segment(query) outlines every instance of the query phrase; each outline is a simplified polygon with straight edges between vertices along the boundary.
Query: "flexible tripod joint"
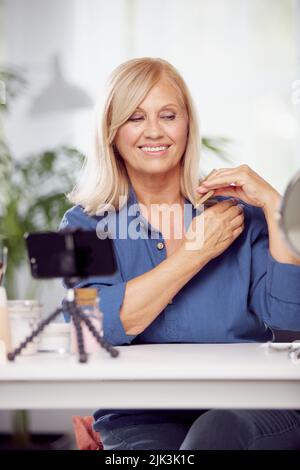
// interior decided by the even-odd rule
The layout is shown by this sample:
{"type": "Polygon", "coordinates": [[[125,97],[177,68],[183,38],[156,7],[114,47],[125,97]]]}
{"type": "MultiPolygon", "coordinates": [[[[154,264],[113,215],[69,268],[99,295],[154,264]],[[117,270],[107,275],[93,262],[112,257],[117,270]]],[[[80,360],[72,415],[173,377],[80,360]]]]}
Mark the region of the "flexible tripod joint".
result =
{"type": "Polygon", "coordinates": [[[57,309],[45,319],[39,323],[39,324],[25,340],[14,350],[8,353],[7,358],[11,361],[25,349],[28,344],[33,341],[35,337],[39,335],[49,323],[55,319],[60,313],[67,313],[73,321],[76,332],[76,334],[79,356],[79,362],[84,363],[88,361],[88,356],[85,350],[82,329],[81,323],[84,323],[92,334],[100,346],[106,350],[112,357],[116,357],[119,355],[119,351],[106,341],[96,329],[89,318],[83,313],[80,307],[76,304],[74,287],[69,285],[67,289],[66,297],[63,302],[63,308],[59,308],[57,309]]]}

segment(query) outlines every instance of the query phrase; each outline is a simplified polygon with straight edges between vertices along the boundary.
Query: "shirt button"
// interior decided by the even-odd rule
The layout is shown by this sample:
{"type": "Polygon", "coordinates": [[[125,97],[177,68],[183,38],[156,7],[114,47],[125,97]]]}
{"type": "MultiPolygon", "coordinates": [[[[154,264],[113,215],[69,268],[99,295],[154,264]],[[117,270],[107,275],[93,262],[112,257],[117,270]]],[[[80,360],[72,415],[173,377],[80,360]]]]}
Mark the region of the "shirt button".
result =
{"type": "Polygon", "coordinates": [[[158,242],[156,246],[158,250],[162,250],[164,247],[164,243],[160,242],[158,242]]]}

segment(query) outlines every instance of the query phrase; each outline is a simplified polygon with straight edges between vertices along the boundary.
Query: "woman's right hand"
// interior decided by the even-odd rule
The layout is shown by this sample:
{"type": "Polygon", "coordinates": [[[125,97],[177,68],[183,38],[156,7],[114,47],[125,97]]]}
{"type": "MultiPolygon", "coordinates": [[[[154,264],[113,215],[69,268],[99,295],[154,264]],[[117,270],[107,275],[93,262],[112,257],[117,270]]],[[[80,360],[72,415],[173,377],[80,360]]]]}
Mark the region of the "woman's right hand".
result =
{"type": "Polygon", "coordinates": [[[190,251],[192,256],[201,255],[201,258],[205,256],[205,261],[208,262],[222,253],[231,245],[244,229],[244,217],[243,210],[236,200],[224,200],[206,209],[198,216],[194,217],[185,235],[184,246],[185,251],[190,251]]]}

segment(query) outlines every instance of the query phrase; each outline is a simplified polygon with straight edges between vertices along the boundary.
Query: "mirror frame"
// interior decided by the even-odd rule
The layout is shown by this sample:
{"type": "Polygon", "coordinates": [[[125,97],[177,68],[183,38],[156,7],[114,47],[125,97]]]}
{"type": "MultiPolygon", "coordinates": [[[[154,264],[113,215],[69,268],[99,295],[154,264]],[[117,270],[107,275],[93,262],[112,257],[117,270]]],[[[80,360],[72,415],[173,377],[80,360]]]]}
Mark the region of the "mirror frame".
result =
{"type": "MultiPolygon", "coordinates": [[[[298,251],[290,241],[287,233],[287,229],[284,223],[284,215],[288,202],[289,196],[294,188],[297,181],[300,187],[300,171],[299,169],[289,182],[284,194],[281,199],[279,208],[277,211],[277,218],[279,225],[280,230],[283,236],[284,240],[292,252],[296,257],[300,259],[300,250],[298,251]]],[[[299,205],[300,207],[300,200],[299,205]]]]}

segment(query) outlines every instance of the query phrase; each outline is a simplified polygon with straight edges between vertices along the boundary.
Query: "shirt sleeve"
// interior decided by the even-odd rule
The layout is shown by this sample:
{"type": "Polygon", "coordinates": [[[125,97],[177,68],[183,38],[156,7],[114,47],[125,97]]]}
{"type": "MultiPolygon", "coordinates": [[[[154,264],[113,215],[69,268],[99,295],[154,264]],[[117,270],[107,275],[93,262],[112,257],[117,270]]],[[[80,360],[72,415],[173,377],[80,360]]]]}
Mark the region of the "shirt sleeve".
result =
{"type": "MultiPolygon", "coordinates": [[[[105,340],[114,346],[125,344],[130,344],[137,335],[127,335],[120,318],[120,311],[125,294],[126,284],[122,277],[120,269],[120,264],[117,253],[114,246],[114,251],[117,264],[117,268],[116,272],[110,275],[104,275],[95,277],[91,277],[77,284],[76,287],[94,287],[99,290],[100,304],[100,309],[103,314],[103,331],[105,340]]],[[[84,230],[95,230],[96,226],[92,222],[92,218],[83,212],[84,211],[77,206],[67,211],[64,216],[59,227],[60,230],[67,228],[80,228],[84,230]]]]}
{"type": "Polygon", "coordinates": [[[272,256],[269,250],[268,226],[262,210],[253,206],[251,209],[252,226],[251,241],[251,276],[249,298],[249,305],[251,310],[262,317],[264,323],[273,329],[287,330],[294,331],[300,330],[300,266],[296,265],[278,262],[272,256]]]}

